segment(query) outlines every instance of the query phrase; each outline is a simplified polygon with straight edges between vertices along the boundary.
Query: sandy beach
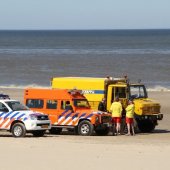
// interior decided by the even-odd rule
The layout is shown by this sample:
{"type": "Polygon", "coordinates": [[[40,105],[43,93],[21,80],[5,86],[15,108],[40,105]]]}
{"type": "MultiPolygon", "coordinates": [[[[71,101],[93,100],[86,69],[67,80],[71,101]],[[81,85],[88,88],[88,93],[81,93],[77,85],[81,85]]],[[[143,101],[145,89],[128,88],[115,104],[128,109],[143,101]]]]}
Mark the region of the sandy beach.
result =
{"type": "MultiPolygon", "coordinates": [[[[104,136],[92,136],[84,137],[72,134],[51,135],[47,134],[41,138],[36,138],[29,134],[24,138],[13,138],[10,133],[4,131],[0,131],[0,142],[1,162],[1,166],[0,170],[7,170],[11,169],[16,170],[28,170],[37,169],[46,170],[44,169],[54,170],[58,169],[65,170],[71,169],[78,170],[78,169],[85,170],[92,170],[115,169],[117,170],[128,169],[151,170],[149,169],[160,170],[169,169],[170,165],[170,103],[170,92],[161,91],[163,92],[149,92],[149,97],[154,99],[160,102],[162,107],[161,110],[164,115],[164,119],[160,121],[154,132],[146,134],[142,133],[135,136],[110,136],[112,135],[104,136]]],[[[11,89],[0,89],[1,92],[8,94],[13,98],[23,101],[23,89],[11,89]]]]}

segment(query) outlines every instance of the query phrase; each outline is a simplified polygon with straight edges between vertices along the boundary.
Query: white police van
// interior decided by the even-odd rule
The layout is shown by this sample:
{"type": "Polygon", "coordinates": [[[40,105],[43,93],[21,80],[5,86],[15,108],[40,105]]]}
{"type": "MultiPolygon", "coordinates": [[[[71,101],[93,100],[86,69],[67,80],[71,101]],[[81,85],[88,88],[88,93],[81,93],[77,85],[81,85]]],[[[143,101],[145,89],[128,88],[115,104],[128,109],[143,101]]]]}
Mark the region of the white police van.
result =
{"type": "Polygon", "coordinates": [[[7,130],[11,132],[14,137],[23,137],[25,136],[27,132],[33,134],[33,136],[38,137],[39,137],[43,136],[46,130],[51,129],[51,124],[48,115],[45,115],[45,114],[32,111],[27,107],[26,106],[21,104],[19,101],[15,100],[11,100],[8,95],[0,94],[0,130],[7,130]]]}

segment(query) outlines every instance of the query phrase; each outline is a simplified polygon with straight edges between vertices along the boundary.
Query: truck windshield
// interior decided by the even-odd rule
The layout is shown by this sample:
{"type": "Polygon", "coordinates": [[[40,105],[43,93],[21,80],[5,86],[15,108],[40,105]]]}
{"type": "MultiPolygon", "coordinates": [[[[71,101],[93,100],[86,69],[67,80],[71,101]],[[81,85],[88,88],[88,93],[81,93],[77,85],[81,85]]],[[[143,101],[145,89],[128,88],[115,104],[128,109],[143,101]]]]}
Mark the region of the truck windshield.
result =
{"type": "Polygon", "coordinates": [[[141,98],[147,98],[147,94],[146,89],[144,85],[130,85],[130,97],[129,95],[130,99],[141,98]]]}
{"type": "Polygon", "coordinates": [[[84,108],[89,108],[90,106],[87,100],[85,99],[75,99],[73,100],[74,104],[75,107],[84,108]]]}
{"type": "Polygon", "coordinates": [[[23,105],[18,101],[9,101],[5,103],[14,111],[25,110],[29,110],[29,108],[24,105],[23,105]]]}

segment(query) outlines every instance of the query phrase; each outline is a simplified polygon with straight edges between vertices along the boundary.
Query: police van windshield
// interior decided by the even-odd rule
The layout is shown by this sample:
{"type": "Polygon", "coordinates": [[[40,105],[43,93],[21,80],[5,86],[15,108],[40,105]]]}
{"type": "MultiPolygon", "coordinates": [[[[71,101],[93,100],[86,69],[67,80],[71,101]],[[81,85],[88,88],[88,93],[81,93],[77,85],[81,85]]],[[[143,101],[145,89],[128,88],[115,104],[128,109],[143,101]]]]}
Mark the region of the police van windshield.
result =
{"type": "Polygon", "coordinates": [[[141,98],[147,98],[147,94],[146,89],[144,85],[131,85],[130,88],[130,97],[129,95],[130,99],[141,98]]]}
{"type": "Polygon", "coordinates": [[[85,99],[75,99],[73,100],[74,104],[75,107],[84,108],[89,108],[90,106],[87,100],[85,99]]]}
{"type": "Polygon", "coordinates": [[[9,102],[4,102],[14,111],[27,110],[29,110],[29,108],[24,105],[23,105],[18,101],[7,101],[9,102]]]}

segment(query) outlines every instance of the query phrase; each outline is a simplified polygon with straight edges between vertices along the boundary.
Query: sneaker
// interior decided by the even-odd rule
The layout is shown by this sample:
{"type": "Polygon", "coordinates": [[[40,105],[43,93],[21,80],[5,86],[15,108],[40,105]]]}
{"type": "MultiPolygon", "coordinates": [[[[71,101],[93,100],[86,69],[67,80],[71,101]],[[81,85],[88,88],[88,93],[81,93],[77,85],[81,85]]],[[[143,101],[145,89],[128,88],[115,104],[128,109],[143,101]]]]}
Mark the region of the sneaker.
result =
{"type": "Polygon", "coordinates": [[[130,136],[132,134],[127,134],[129,133],[125,134],[125,136],[130,136]]]}

